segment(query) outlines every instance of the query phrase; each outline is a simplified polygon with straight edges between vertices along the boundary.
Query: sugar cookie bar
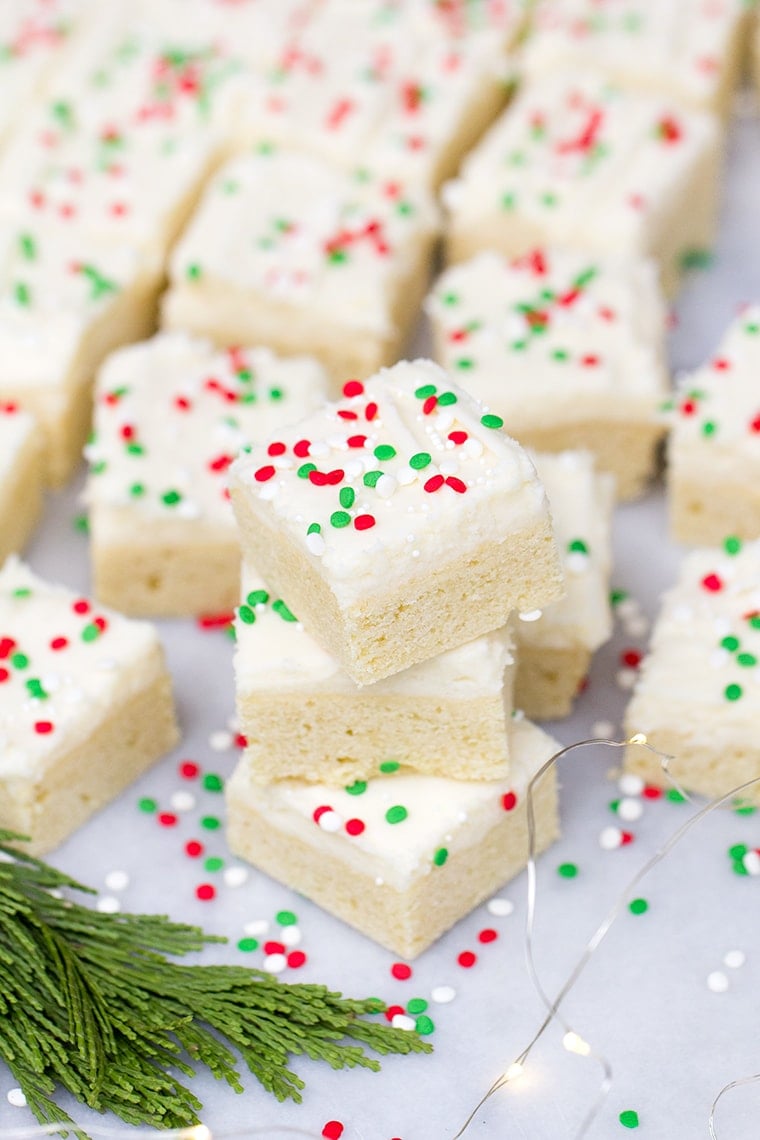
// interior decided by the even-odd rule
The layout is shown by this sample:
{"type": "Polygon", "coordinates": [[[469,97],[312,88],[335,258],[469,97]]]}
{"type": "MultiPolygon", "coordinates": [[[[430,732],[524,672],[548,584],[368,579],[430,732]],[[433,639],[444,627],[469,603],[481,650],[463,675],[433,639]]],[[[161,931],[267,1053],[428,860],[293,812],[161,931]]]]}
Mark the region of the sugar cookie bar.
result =
{"type": "Polygon", "coordinates": [[[448,374],[430,361],[402,362],[365,382],[349,381],[343,398],[240,457],[230,469],[230,488],[244,554],[274,591],[284,598],[305,627],[359,684],[374,682],[504,625],[512,610],[535,610],[562,594],[561,574],[543,489],[523,449],[501,431],[502,421],[448,381],[448,374]]]}
{"type": "Polygon", "coordinates": [[[669,439],[667,477],[671,529],[677,540],[695,544],[716,544],[728,533],[744,538],[760,538],[760,323],[760,305],[745,310],[731,325],[714,357],[695,373],[681,379],[672,406],[672,425],[669,439]]]}
{"type": "Polygon", "coordinates": [[[176,743],[178,736],[169,677],[156,633],[151,625],[126,620],[59,586],[44,583],[13,556],[0,571],[0,825],[32,839],[28,849],[39,854],[54,848],[176,743]]]}
{"type": "Polygon", "coordinates": [[[79,462],[90,422],[92,382],[97,368],[108,351],[122,343],[148,334],[154,325],[156,300],[161,280],[161,262],[124,244],[90,239],[64,227],[42,226],[26,212],[0,227],[0,356],[4,364],[0,376],[0,401],[15,403],[33,413],[45,434],[46,479],[55,486],[64,482],[79,462]]]}
{"type": "Polygon", "coordinates": [[[171,287],[163,306],[163,324],[169,328],[183,328],[225,344],[266,344],[282,354],[307,353],[321,360],[338,386],[349,376],[365,377],[398,357],[425,289],[429,257],[436,230],[436,212],[428,196],[365,174],[345,174],[309,156],[267,149],[230,161],[210,184],[198,210],[174,252],[171,262],[171,287]]]}
{"type": "Polygon", "coordinates": [[[503,107],[507,96],[507,49],[525,20],[525,7],[517,3],[457,7],[428,3],[388,5],[381,0],[331,0],[315,7],[311,16],[283,46],[275,65],[244,77],[236,123],[238,138],[249,144],[264,138],[311,153],[353,170],[359,154],[367,167],[404,182],[433,188],[454,172],[464,154],[503,107]]]}
{"type": "Polygon", "coordinates": [[[654,471],[657,445],[666,430],[658,407],[670,391],[665,361],[666,315],[654,263],[637,259],[604,258],[557,248],[536,250],[516,259],[485,251],[441,274],[424,305],[432,322],[436,359],[479,399],[504,418],[508,431],[524,445],[549,453],[580,448],[593,452],[601,469],[615,474],[618,495],[625,500],[639,494],[654,471]]]}
{"type": "Polygon", "coordinates": [[[368,686],[358,687],[306,631],[282,599],[273,597],[250,569],[243,575],[243,601],[237,611],[235,666],[237,711],[241,730],[247,741],[245,759],[254,780],[260,784],[287,777],[342,785],[376,775],[379,757],[390,771],[398,765],[394,757],[403,756],[405,766],[421,773],[465,779],[497,779],[508,772],[508,730],[512,709],[513,660],[511,635],[507,626],[368,686]]]}
{"type": "Polygon", "coordinates": [[[613,477],[598,472],[589,452],[565,452],[558,455],[533,455],[549,500],[557,542],[563,555],[566,587],[565,597],[548,605],[540,615],[525,615],[515,623],[518,668],[515,683],[515,705],[531,718],[545,720],[568,715],[594,653],[612,634],[612,618],[609,597],[609,580],[611,565],[611,524],[614,492],[613,477]]]}
{"type": "MultiPolygon", "coordinates": [[[[721,796],[743,782],[756,778],[760,770],[760,748],[757,735],[760,693],[760,542],[743,544],[733,536],[720,547],[696,549],[683,560],[677,584],[665,595],[625,718],[628,734],[643,732],[652,746],[673,756],[669,771],[685,789],[710,797],[721,796]]],[[[658,758],[634,744],[626,750],[625,766],[656,785],[666,783],[658,758]]],[[[757,785],[741,795],[759,801],[757,785]]]]}
{"type": "Polygon", "coordinates": [[[719,132],[717,120],[708,113],[685,110],[675,100],[628,91],[592,74],[559,73],[529,84],[465,160],[459,178],[445,187],[444,201],[449,211],[448,256],[456,262],[487,248],[516,257],[536,247],[557,245],[584,250],[588,255],[650,256],[659,260],[665,291],[674,292],[683,259],[691,252],[712,246],[719,170],[719,132]]]}
{"type": "Polygon", "coordinates": [[[317,362],[307,358],[279,359],[265,348],[216,350],[210,343],[174,332],[120,350],[108,358],[97,380],[94,434],[85,450],[91,467],[85,496],[89,506],[94,593],[98,599],[128,614],[175,616],[232,611],[240,598],[240,549],[226,485],[226,471],[242,446],[266,437],[324,402],[327,379],[317,362]]]}
{"type": "MultiPolygon", "coordinates": [[[[245,761],[241,761],[227,785],[228,841],[233,852],[315,902],[377,942],[405,958],[413,958],[526,865],[529,854],[526,819],[528,784],[537,770],[560,748],[555,741],[527,721],[514,721],[511,737],[512,770],[507,781],[467,781],[415,774],[404,769],[344,788],[285,779],[264,787],[255,784],[245,761]]],[[[555,774],[551,768],[536,785],[533,801],[536,825],[536,851],[544,850],[559,835],[555,774]]]]}
{"type": "Polygon", "coordinates": [[[22,550],[39,516],[42,505],[44,462],[41,433],[33,417],[22,411],[15,404],[0,402],[0,565],[8,554],[22,550]]]}
{"type": "Polygon", "coordinates": [[[569,66],[580,72],[593,70],[626,87],[659,93],[693,107],[727,114],[734,89],[738,85],[750,6],[740,0],[706,4],[701,0],[636,0],[623,4],[618,0],[539,0],[532,11],[530,36],[520,55],[521,68],[531,80],[569,66]]]}

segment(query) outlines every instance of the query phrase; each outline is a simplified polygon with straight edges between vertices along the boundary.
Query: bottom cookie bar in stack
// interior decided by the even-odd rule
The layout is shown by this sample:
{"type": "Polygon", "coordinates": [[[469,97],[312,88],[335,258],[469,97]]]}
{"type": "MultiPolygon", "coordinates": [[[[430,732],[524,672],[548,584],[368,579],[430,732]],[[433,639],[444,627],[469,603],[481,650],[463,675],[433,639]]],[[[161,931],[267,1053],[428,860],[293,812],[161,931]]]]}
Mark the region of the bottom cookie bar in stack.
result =
{"type": "MultiPolygon", "coordinates": [[[[526,865],[528,856],[527,788],[535,773],[560,747],[553,739],[531,723],[515,717],[510,732],[510,777],[499,781],[466,781],[415,774],[399,765],[394,772],[386,762],[377,777],[341,788],[286,779],[264,787],[256,784],[244,758],[227,784],[228,840],[232,851],[401,956],[412,959],[526,865]]],[[[559,834],[556,782],[551,768],[537,783],[533,802],[537,852],[546,848],[559,834]]]]}

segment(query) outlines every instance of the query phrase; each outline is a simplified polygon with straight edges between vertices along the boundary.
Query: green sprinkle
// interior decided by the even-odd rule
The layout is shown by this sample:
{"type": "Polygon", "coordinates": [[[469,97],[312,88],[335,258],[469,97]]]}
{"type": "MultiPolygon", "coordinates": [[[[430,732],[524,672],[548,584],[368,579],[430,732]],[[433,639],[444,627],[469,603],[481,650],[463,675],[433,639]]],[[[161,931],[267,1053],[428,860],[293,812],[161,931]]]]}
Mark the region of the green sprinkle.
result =
{"type": "Polygon", "coordinates": [[[131,497],[138,498],[143,496],[146,491],[144,484],[140,483],[134,483],[129,488],[129,493],[131,497]]]}
{"type": "Polygon", "coordinates": [[[204,862],[204,868],[210,872],[215,872],[221,870],[224,865],[224,859],[218,856],[209,856],[204,862]]]}
{"type": "Polygon", "coordinates": [[[485,427],[493,429],[499,429],[503,427],[504,423],[503,419],[498,415],[487,413],[482,416],[480,422],[485,427]]]}
{"type": "Polygon", "coordinates": [[[753,815],[757,810],[757,806],[751,802],[740,799],[738,799],[732,804],[735,814],[744,816],[753,815]]]}
{"type": "Polygon", "coordinates": [[[423,1036],[429,1035],[434,1032],[435,1027],[431,1018],[424,1013],[416,1018],[415,1026],[417,1033],[423,1036]]]}
{"type": "Polygon", "coordinates": [[[29,666],[29,658],[24,654],[19,652],[11,655],[10,660],[12,666],[17,669],[23,669],[29,666]]]}
{"type": "MultiPolygon", "coordinates": [[[[460,297],[455,293],[449,292],[441,296],[441,302],[448,307],[459,303],[460,297]]],[[[416,391],[414,395],[418,395],[416,391]]]]}
{"type": "Polygon", "coordinates": [[[447,859],[449,852],[444,846],[435,851],[433,858],[434,865],[439,866],[443,866],[447,859]]]}
{"type": "Polygon", "coordinates": [[[246,602],[252,607],[255,607],[259,605],[266,605],[269,600],[269,594],[266,590],[260,589],[249,592],[246,598],[246,602]]]}
{"type": "Polygon", "coordinates": [[[416,398],[424,400],[436,394],[436,387],[431,384],[420,386],[415,390],[414,394],[416,398]]]}
{"type": "Polygon", "coordinates": [[[238,609],[238,618],[245,624],[254,624],[256,620],[256,616],[254,610],[250,607],[244,604],[242,604],[238,609]]]}
{"type": "Polygon", "coordinates": [[[742,860],[748,852],[748,845],[741,843],[734,845],[728,849],[728,855],[733,860],[742,860]]]}
{"type": "Polygon", "coordinates": [[[515,193],[509,192],[502,195],[501,200],[502,209],[510,210],[514,209],[516,202],[515,193]]]}
{"type": "Polygon", "coordinates": [[[379,470],[375,470],[364,473],[363,480],[364,485],[369,487],[374,488],[379,480],[382,476],[383,472],[379,470]]]}
{"type": "Polygon", "coordinates": [[[735,683],[727,685],[724,691],[724,695],[727,700],[733,702],[738,700],[742,697],[743,693],[741,686],[735,683]]]}
{"type": "Polygon", "coordinates": [[[81,534],[88,535],[89,533],[89,519],[87,514],[81,514],[74,517],[72,521],[74,530],[81,534]]]}
{"type": "Polygon", "coordinates": [[[349,794],[354,796],[363,794],[367,789],[367,782],[362,780],[357,779],[354,783],[345,787],[345,791],[349,794]]]}
{"type": "Polygon", "coordinates": [[[275,917],[275,921],[281,926],[292,926],[297,924],[297,917],[294,912],[287,910],[280,910],[275,917]]]}
{"type": "Polygon", "coordinates": [[[211,831],[220,829],[221,823],[219,818],[212,816],[205,816],[200,819],[200,825],[203,829],[211,831]]]}
{"type": "Polygon", "coordinates": [[[567,543],[567,552],[577,552],[585,554],[588,554],[589,550],[587,543],[581,539],[574,539],[567,543]]]}
{"type": "Polygon", "coordinates": [[[739,665],[743,667],[754,667],[757,663],[757,659],[755,655],[745,652],[737,654],[736,660],[739,665]]]}
{"type": "Polygon", "coordinates": [[[19,282],[14,287],[14,296],[17,303],[22,306],[28,306],[31,302],[31,294],[28,286],[24,283],[19,282]]]}
{"type": "Polygon", "coordinates": [[[634,1129],[638,1127],[639,1123],[639,1118],[637,1112],[631,1109],[623,1110],[619,1115],[619,1121],[622,1126],[629,1129],[634,1129]]]}
{"type": "Polygon", "coordinates": [[[742,876],[748,876],[749,873],[743,861],[744,860],[735,860],[732,864],[732,869],[735,874],[742,876]]]}
{"type": "Polygon", "coordinates": [[[301,465],[297,470],[297,477],[304,479],[308,478],[311,472],[317,470],[316,465],[312,462],[308,462],[301,465]]]}
{"type": "Polygon", "coordinates": [[[329,251],[327,258],[329,263],[337,265],[345,263],[348,259],[348,255],[345,249],[341,248],[337,248],[329,251]]]}
{"type": "Polygon", "coordinates": [[[217,793],[222,792],[224,787],[224,781],[218,774],[212,773],[207,773],[203,775],[202,785],[206,791],[217,793]]]}
{"type": "Polygon", "coordinates": [[[373,454],[380,461],[384,461],[393,458],[396,454],[396,449],[392,446],[388,444],[382,444],[375,447],[373,454]]]}
{"type": "Polygon", "coordinates": [[[760,615],[754,614],[749,617],[749,624],[751,628],[756,629],[760,629],[760,615]]]}
{"type": "Polygon", "coordinates": [[[97,640],[102,632],[97,625],[93,623],[91,623],[83,627],[81,634],[81,639],[85,642],[91,642],[97,640]]]}
{"type": "Polygon", "coordinates": [[[156,800],[148,797],[143,797],[138,800],[138,809],[144,813],[153,813],[157,811],[158,805],[156,800]]]}
{"type": "Polygon", "coordinates": [[[459,358],[455,363],[455,367],[461,370],[468,370],[474,367],[474,362],[472,358],[459,358]]]}
{"type": "Polygon", "coordinates": [[[37,253],[37,248],[35,240],[31,235],[24,233],[19,236],[19,245],[22,256],[27,260],[34,260],[37,253]]]}
{"type": "Polygon", "coordinates": [[[27,690],[32,698],[43,700],[48,698],[48,694],[42,685],[41,681],[37,678],[30,678],[25,683],[27,690]]]}
{"type": "Polygon", "coordinates": [[[256,950],[260,944],[255,938],[249,937],[238,940],[237,947],[241,952],[251,952],[256,950]]]}
{"type": "Polygon", "coordinates": [[[398,771],[400,767],[400,762],[393,760],[383,761],[379,766],[379,771],[384,774],[390,774],[398,771]]]}
{"type": "Polygon", "coordinates": [[[287,622],[294,623],[298,621],[298,620],[282,599],[278,599],[272,603],[272,610],[283,620],[287,622]]]}
{"type": "Polygon", "coordinates": [[[321,534],[321,525],[316,522],[312,522],[307,529],[307,535],[314,533],[321,534]]]}
{"type": "Polygon", "coordinates": [[[693,248],[685,251],[681,254],[680,261],[680,270],[701,269],[705,269],[710,267],[714,261],[714,257],[711,251],[706,249],[693,248]]]}
{"type": "Polygon", "coordinates": [[[629,910],[632,914],[637,915],[643,914],[648,910],[649,904],[644,898],[635,898],[629,904],[629,910]]]}
{"type": "Polygon", "coordinates": [[[344,511],[336,511],[331,514],[330,519],[330,524],[335,528],[340,529],[349,525],[351,521],[350,515],[344,511]]]}
{"type": "Polygon", "coordinates": [[[192,263],[186,267],[185,273],[186,279],[195,281],[199,280],[202,275],[202,270],[199,264],[196,263],[192,263]]]}
{"type": "Polygon", "coordinates": [[[723,545],[726,552],[730,555],[735,555],[739,553],[742,547],[742,540],[738,537],[734,535],[725,537],[723,545]]]}
{"type": "Polygon", "coordinates": [[[717,425],[712,421],[705,421],[702,426],[701,429],[702,434],[706,436],[710,436],[714,434],[717,429],[717,425]]]}
{"type": "Polygon", "coordinates": [[[125,449],[128,454],[140,456],[144,454],[145,450],[144,446],[136,442],[129,442],[125,449]]]}
{"type": "Polygon", "coordinates": [[[554,350],[551,355],[554,360],[562,362],[566,361],[569,357],[568,351],[564,349],[559,348],[554,350]]]}
{"type": "Polygon", "coordinates": [[[409,459],[409,466],[417,471],[425,468],[432,462],[432,458],[430,454],[426,452],[417,452],[409,459]]]}
{"type": "Polygon", "coordinates": [[[181,501],[182,497],[181,493],[173,489],[164,493],[161,497],[161,499],[165,505],[170,506],[175,505],[181,501]]]}
{"type": "Polygon", "coordinates": [[[733,652],[738,648],[740,643],[738,637],[731,635],[727,635],[720,641],[720,646],[728,651],[733,652]]]}
{"type": "Polygon", "coordinates": [[[270,389],[268,394],[270,399],[271,400],[276,402],[282,399],[284,394],[282,389],[276,388],[270,389]]]}
{"type": "Polygon", "coordinates": [[[26,598],[32,596],[32,591],[30,587],[18,587],[13,589],[12,596],[16,598],[26,598]]]}
{"type": "Polygon", "coordinates": [[[424,998],[418,997],[413,997],[407,1004],[407,1012],[412,1015],[416,1015],[425,1012],[428,1007],[428,1003],[424,998]]]}
{"type": "Polygon", "coordinates": [[[628,598],[628,591],[616,589],[610,592],[610,604],[615,607],[628,598]]]}
{"type": "Polygon", "coordinates": [[[558,201],[557,195],[552,192],[547,192],[542,195],[540,200],[544,206],[551,208],[557,205],[558,201]]]}
{"type": "Polygon", "coordinates": [[[557,868],[557,871],[560,876],[567,879],[571,879],[577,877],[579,870],[576,864],[568,862],[560,864],[557,868]]]}
{"type": "Polygon", "coordinates": [[[340,488],[339,496],[339,500],[342,507],[349,509],[353,506],[355,498],[355,492],[351,486],[345,486],[340,488]]]}
{"type": "Polygon", "coordinates": [[[665,798],[670,802],[680,804],[687,802],[686,800],[686,796],[675,788],[668,788],[665,793],[665,798]]]}
{"type": "Polygon", "coordinates": [[[385,814],[386,821],[390,824],[396,824],[405,820],[408,816],[408,810],[402,805],[394,805],[387,810],[385,814]]]}
{"type": "Polygon", "coordinates": [[[104,460],[100,460],[95,462],[91,464],[90,471],[93,475],[99,474],[106,470],[107,464],[104,460]]]}
{"type": "Polygon", "coordinates": [[[450,391],[447,391],[440,394],[438,398],[438,404],[443,407],[452,405],[457,403],[457,397],[455,393],[450,391]]]}

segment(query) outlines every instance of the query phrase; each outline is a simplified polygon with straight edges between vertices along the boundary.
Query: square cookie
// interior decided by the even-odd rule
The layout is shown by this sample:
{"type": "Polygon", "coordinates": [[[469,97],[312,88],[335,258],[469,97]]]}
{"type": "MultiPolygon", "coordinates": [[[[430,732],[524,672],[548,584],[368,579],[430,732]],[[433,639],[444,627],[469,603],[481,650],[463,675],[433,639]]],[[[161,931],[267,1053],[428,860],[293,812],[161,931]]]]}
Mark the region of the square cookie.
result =
{"type": "Polygon", "coordinates": [[[158,637],[152,625],[127,620],[59,586],[44,583],[13,556],[0,571],[0,826],[31,838],[27,849],[38,855],[52,849],[177,743],[178,735],[170,683],[158,637]]]}
{"type": "Polygon", "coordinates": [[[397,358],[411,328],[426,287],[430,255],[438,220],[430,197],[364,173],[345,173],[307,155],[267,148],[230,161],[209,185],[199,208],[172,255],[170,288],[163,305],[163,324],[170,329],[183,328],[223,344],[266,344],[283,354],[308,353],[322,361],[336,384],[336,392],[347,377],[364,377],[397,358]]]}
{"type": "Polygon", "coordinates": [[[348,381],[343,398],[240,457],[230,469],[230,488],[245,557],[354,680],[363,685],[393,674],[504,625],[513,610],[534,610],[562,594],[562,578],[543,487],[523,450],[501,430],[503,422],[450,382],[448,374],[430,361],[402,362],[365,382],[348,381]]]}
{"type": "Polygon", "coordinates": [[[85,495],[89,507],[94,591],[98,599],[128,614],[178,616],[233,610],[240,597],[240,546],[227,492],[226,471],[240,449],[254,440],[265,438],[324,402],[327,382],[320,364],[308,358],[279,359],[267,348],[215,349],[211,343],[180,333],[166,333],[114,353],[101,369],[97,382],[94,433],[85,451],[91,467],[85,495]]]}
{"type": "MultiPolygon", "coordinates": [[[[674,757],[669,771],[684,788],[711,798],[721,796],[760,773],[760,747],[757,740],[757,724],[760,713],[760,542],[743,544],[732,536],[722,546],[695,550],[683,560],[677,584],[665,595],[625,718],[627,734],[643,732],[652,746],[674,757]]],[[[658,758],[642,748],[632,745],[626,752],[625,766],[654,784],[666,784],[658,758]]],[[[760,801],[757,785],[742,795],[748,800],[760,801]]]]}
{"type": "Polygon", "coordinates": [[[557,248],[535,250],[517,259],[486,251],[441,274],[424,305],[432,322],[436,359],[471,392],[504,419],[508,431],[526,446],[546,452],[585,448],[594,454],[601,469],[615,474],[618,497],[628,499],[640,493],[654,472],[657,446],[666,431],[658,408],[669,392],[665,353],[666,312],[653,261],[602,257],[557,248]]]}
{"type": "Polygon", "coordinates": [[[549,604],[540,614],[524,615],[515,622],[518,667],[515,682],[515,705],[533,719],[555,719],[569,714],[594,652],[611,636],[612,626],[609,585],[612,555],[611,536],[614,485],[612,477],[598,472],[589,452],[566,452],[556,455],[541,454],[533,456],[550,503],[556,539],[563,556],[566,588],[565,597],[549,604]]]}
{"type": "Polygon", "coordinates": [[[716,544],[728,533],[743,538],[760,538],[760,305],[744,310],[729,328],[713,358],[695,373],[681,378],[671,407],[671,430],[668,445],[667,484],[672,535],[679,541],[695,544],[716,544]]]}
{"type": "Polygon", "coordinates": [[[676,100],[625,90],[592,73],[558,72],[529,84],[465,160],[459,178],[444,188],[444,201],[448,209],[447,249],[450,260],[461,261],[486,248],[511,256],[523,255],[539,245],[583,249],[587,254],[654,257],[659,261],[666,293],[674,292],[685,257],[712,247],[719,180],[720,136],[717,119],[708,113],[684,109],[676,100]]]}
{"type": "Polygon", "coordinates": [[[8,554],[22,550],[41,512],[44,475],[44,459],[41,433],[33,417],[19,409],[17,405],[0,401],[0,565],[8,554]]]}
{"type": "Polygon", "coordinates": [[[255,782],[262,783],[289,777],[341,786],[376,775],[379,763],[395,768],[401,755],[405,766],[421,773],[465,779],[495,779],[508,775],[508,730],[512,709],[513,660],[512,639],[507,626],[368,686],[357,686],[326,651],[309,635],[282,599],[272,596],[252,571],[244,572],[244,599],[237,612],[235,666],[237,714],[246,743],[245,761],[255,782]]]}
{"type": "MultiPolygon", "coordinates": [[[[527,786],[534,775],[561,746],[528,721],[515,720],[511,735],[512,770],[507,781],[458,781],[399,770],[344,789],[286,779],[262,788],[254,782],[244,760],[239,764],[226,788],[228,811],[227,835],[231,850],[402,957],[413,958],[525,866],[528,857],[527,786]]],[[[547,848],[559,833],[555,772],[551,768],[536,786],[533,802],[538,852],[547,848]]]]}

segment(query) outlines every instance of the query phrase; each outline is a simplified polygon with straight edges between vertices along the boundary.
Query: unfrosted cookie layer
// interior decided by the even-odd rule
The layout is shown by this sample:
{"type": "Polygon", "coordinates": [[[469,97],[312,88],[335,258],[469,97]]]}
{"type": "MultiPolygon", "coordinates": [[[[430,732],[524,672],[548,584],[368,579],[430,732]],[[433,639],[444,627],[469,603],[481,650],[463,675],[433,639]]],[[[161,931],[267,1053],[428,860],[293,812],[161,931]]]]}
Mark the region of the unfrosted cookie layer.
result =
{"type": "Polygon", "coordinates": [[[695,373],[681,378],[672,406],[672,427],[669,441],[667,474],[671,525],[676,540],[702,544],[719,542],[728,533],[744,538],[760,538],[760,340],[760,305],[746,309],[732,324],[712,359],[695,373]]]}
{"type": "Polygon", "coordinates": [[[612,619],[609,598],[609,580],[611,565],[611,529],[614,492],[612,477],[597,472],[591,455],[586,452],[565,452],[558,455],[535,455],[535,461],[549,500],[557,543],[562,553],[566,587],[565,596],[547,606],[537,620],[516,620],[515,627],[518,666],[515,684],[515,704],[531,718],[552,719],[567,715],[588,669],[592,655],[612,634],[612,619]]]}
{"type": "Polygon", "coordinates": [[[591,73],[560,72],[529,84],[463,163],[459,178],[445,187],[444,198],[449,213],[448,252],[455,262],[489,248],[510,256],[520,256],[541,245],[583,249],[590,255],[652,256],[659,261],[667,292],[676,288],[681,260],[690,252],[712,246],[718,181],[719,135],[717,120],[707,113],[684,110],[677,102],[616,87],[591,73]]]}
{"type": "MultiPolygon", "coordinates": [[[[560,746],[528,721],[514,721],[510,743],[513,765],[508,781],[464,781],[412,774],[402,769],[344,789],[289,780],[262,787],[255,784],[243,760],[227,784],[228,840],[232,850],[399,955],[413,958],[526,864],[528,853],[526,818],[528,783],[560,746]]],[[[555,771],[549,770],[535,788],[536,850],[545,849],[558,835],[555,771]]]]}
{"type": "Polygon", "coordinates": [[[512,710],[513,659],[511,634],[504,628],[366,687],[358,687],[308,633],[283,601],[271,595],[252,571],[244,572],[244,599],[237,611],[235,669],[238,719],[247,742],[245,760],[256,783],[292,777],[341,785],[376,774],[379,760],[403,756],[406,766],[422,773],[466,779],[495,779],[507,774],[509,722],[512,710]]]}
{"type": "Polygon", "coordinates": [[[374,682],[504,625],[510,613],[544,605],[562,594],[561,576],[545,496],[532,465],[520,447],[501,431],[502,422],[452,383],[445,372],[429,361],[403,362],[364,383],[349,381],[341,399],[237,460],[230,470],[230,488],[244,553],[270,587],[284,597],[315,638],[359,684],[374,682]]]}
{"type": "Polygon", "coordinates": [[[21,551],[38,518],[41,509],[44,468],[42,438],[38,426],[32,417],[13,404],[0,402],[0,565],[9,553],[21,551]]]}
{"type": "Polygon", "coordinates": [[[326,379],[318,362],[306,358],[281,360],[266,348],[216,350],[209,342],[178,333],[161,335],[113,354],[100,372],[97,383],[94,434],[86,449],[91,471],[85,495],[90,509],[95,594],[124,613],[177,615],[220,612],[234,608],[240,596],[240,551],[226,484],[227,469],[241,448],[267,436],[324,402],[326,379]]]}
{"type": "MultiPolygon", "coordinates": [[[[720,796],[760,773],[760,747],[757,742],[757,723],[760,712],[760,542],[743,544],[732,537],[720,548],[699,549],[684,559],[676,586],[666,594],[625,718],[627,733],[644,732],[650,744],[674,757],[669,771],[686,789],[709,796],[720,796]]],[[[658,758],[633,745],[626,752],[626,766],[656,784],[666,783],[658,758]]],[[[745,793],[748,799],[759,799],[756,786],[745,793]]]]}
{"type": "Polygon", "coordinates": [[[398,356],[424,291],[437,218],[432,201],[422,192],[360,172],[348,174],[308,156],[267,146],[227,163],[208,187],[199,208],[178,245],[171,260],[171,286],[163,305],[164,326],[188,329],[221,343],[266,344],[283,353],[310,353],[322,361],[339,387],[348,376],[365,377],[398,356]]]}
{"type": "Polygon", "coordinates": [[[425,304],[432,321],[436,357],[470,392],[504,418],[507,430],[525,445],[548,451],[584,447],[597,451],[601,467],[614,473],[621,498],[640,492],[653,471],[656,445],[665,431],[657,409],[669,389],[665,364],[665,313],[654,263],[634,259],[598,258],[569,250],[539,248],[515,260],[485,251],[464,264],[449,268],[437,281],[425,304]],[[631,447],[633,438],[641,439],[642,447],[631,447]]]}
{"type": "Polygon", "coordinates": [[[45,584],[15,558],[9,558],[0,572],[0,825],[30,837],[33,851],[42,852],[55,846],[177,742],[177,732],[169,678],[156,632],[149,624],[128,621],[61,587],[45,584]]]}

